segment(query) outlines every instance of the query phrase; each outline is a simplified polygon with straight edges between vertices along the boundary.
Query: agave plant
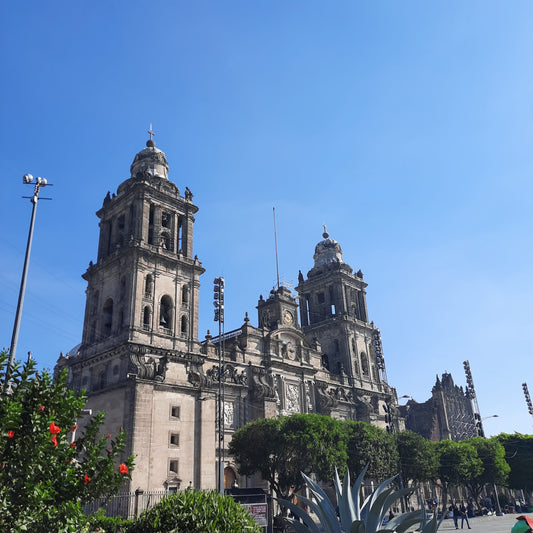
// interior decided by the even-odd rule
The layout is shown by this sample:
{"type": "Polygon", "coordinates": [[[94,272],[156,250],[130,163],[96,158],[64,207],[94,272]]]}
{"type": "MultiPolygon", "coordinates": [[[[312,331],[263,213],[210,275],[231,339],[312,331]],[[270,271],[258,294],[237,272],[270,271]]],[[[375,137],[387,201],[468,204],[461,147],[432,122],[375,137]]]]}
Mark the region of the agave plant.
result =
{"type": "Polygon", "coordinates": [[[427,520],[425,510],[405,513],[396,516],[389,521],[383,530],[381,527],[391,505],[412,490],[410,489],[393,490],[395,488],[387,488],[397,476],[391,477],[382,483],[361,503],[360,493],[363,480],[369,466],[366,466],[358,477],[353,487],[350,490],[350,476],[347,468],[342,484],[336,470],[334,482],[338,504],[338,513],[325,493],[318,484],[302,473],[305,483],[313,495],[315,501],[299,495],[298,498],[311,509],[318,519],[318,524],[313,520],[309,514],[295,504],[285,500],[279,500],[282,504],[292,511],[294,518],[285,518],[292,526],[297,533],[393,533],[403,533],[414,526],[423,533],[435,533],[440,525],[435,513],[431,520],[427,520]]]}

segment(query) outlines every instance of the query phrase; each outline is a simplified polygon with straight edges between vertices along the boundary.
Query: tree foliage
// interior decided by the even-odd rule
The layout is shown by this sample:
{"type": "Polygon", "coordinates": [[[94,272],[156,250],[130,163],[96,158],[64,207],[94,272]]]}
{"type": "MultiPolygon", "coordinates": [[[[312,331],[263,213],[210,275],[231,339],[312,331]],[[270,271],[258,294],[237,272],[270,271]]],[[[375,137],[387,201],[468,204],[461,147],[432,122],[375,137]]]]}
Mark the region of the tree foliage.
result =
{"type": "Polygon", "coordinates": [[[294,487],[296,491],[302,486],[301,472],[307,474],[314,473],[321,481],[327,481],[333,478],[335,468],[348,464],[350,471],[357,474],[368,464],[368,475],[380,480],[396,473],[398,457],[393,436],[377,427],[363,422],[339,421],[328,416],[313,414],[302,414],[274,419],[259,419],[249,423],[235,433],[229,445],[230,454],[234,456],[241,475],[252,475],[258,472],[269,484],[271,489],[280,497],[286,496],[290,487],[294,487]]]}
{"type": "Polygon", "coordinates": [[[442,504],[445,509],[449,486],[459,486],[463,485],[472,478],[481,474],[483,470],[482,462],[477,455],[477,450],[472,444],[466,441],[456,442],[449,440],[444,440],[436,443],[437,454],[438,458],[438,477],[443,486],[444,491],[442,504]]]}
{"type": "Polygon", "coordinates": [[[229,496],[224,496],[215,491],[205,491],[185,490],[185,491],[165,497],[157,504],[142,513],[128,529],[128,533],[167,533],[174,532],[201,533],[239,533],[246,531],[259,533],[261,530],[243,506],[236,502],[229,496]]]}
{"type": "Polygon", "coordinates": [[[399,458],[394,439],[394,437],[380,428],[363,422],[346,421],[347,444],[348,462],[348,467],[354,479],[368,464],[368,476],[379,480],[383,480],[397,473],[398,460],[399,458]]]}
{"type": "Polygon", "coordinates": [[[285,496],[291,487],[300,488],[302,484],[301,472],[309,473],[313,472],[321,479],[328,479],[332,477],[335,466],[346,463],[346,447],[342,423],[330,417],[314,414],[310,414],[270,419],[260,419],[250,422],[234,434],[229,445],[229,451],[239,466],[239,472],[243,475],[252,475],[258,472],[269,484],[271,489],[279,496],[285,496]]]}
{"type": "MultiPolygon", "coordinates": [[[[81,506],[96,498],[116,492],[133,467],[132,456],[119,465],[125,444],[125,437],[122,431],[115,437],[99,434],[104,415],[99,413],[91,419],[82,435],[72,441],[86,398],[68,389],[66,383],[66,374],[62,373],[54,381],[48,372],[37,373],[34,361],[22,366],[15,364],[10,375],[10,387],[0,393],[0,529],[18,531],[77,531],[83,518],[81,506]]],[[[0,382],[4,383],[8,364],[7,353],[0,354],[0,382]]]]}
{"type": "Polygon", "coordinates": [[[423,482],[432,480],[436,478],[437,462],[436,451],[434,445],[429,441],[420,435],[408,430],[395,434],[395,440],[397,449],[399,456],[399,468],[403,482],[407,485],[411,482],[423,482]]]}
{"type": "Polygon", "coordinates": [[[482,468],[480,472],[474,474],[469,478],[464,480],[465,484],[470,491],[475,501],[478,502],[481,492],[486,484],[490,484],[505,485],[510,468],[505,459],[505,449],[497,438],[486,438],[476,437],[463,442],[471,444],[475,449],[478,457],[482,464],[482,468]]]}
{"type": "Polygon", "coordinates": [[[509,487],[515,489],[522,489],[533,490],[533,435],[524,435],[519,433],[509,434],[501,433],[497,438],[503,446],[505,450],[505,458],[510,467],[508,482],[509,487]]]}

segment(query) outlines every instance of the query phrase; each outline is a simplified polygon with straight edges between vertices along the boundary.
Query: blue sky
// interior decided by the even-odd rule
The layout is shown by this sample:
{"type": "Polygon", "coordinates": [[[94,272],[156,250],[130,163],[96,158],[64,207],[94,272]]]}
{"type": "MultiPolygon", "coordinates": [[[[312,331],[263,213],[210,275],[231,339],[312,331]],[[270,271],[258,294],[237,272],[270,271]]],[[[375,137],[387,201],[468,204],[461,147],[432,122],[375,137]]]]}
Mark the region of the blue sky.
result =
{"type": "Polygon", "coordinates": [[[30,349],[41,366],[52,367],[59,354],[80,342],[86,285],[81,276],[97,252],[98,220],[95,214],[108,190],[113,192],[126,177],[135,153],[143,148],[152,122],[157,146],[167,154],[171,179],[183,190],[188,185],[199,208],[195,228],[195,250],[207,271],[201,279],[200,338],[212,328],[212,279],[220,274],[226,277],[226,330],[239,327],[247,311],[255,325],[258,294],[267,294],[276,281],[272,211],[276,207],[281,280],[295,284],[299,268],[307,273],[324,224],[343,248],[345,261],[366,274],[370,318],[381,328],[389,381],[399,393],[425,402],[438,373],[451,372],[457,384],[465,385],[462,361],[470,360],[482,416],[500,415],[485,422],[486,433],[530,432],[533,421],[526,407],[520,383],[531,380],[532,223],[533,65],[532,2],[416,1],[403,2],[229,1],[189,2],[4,2],[0,8],[0,42],[2,61],[0,154],[3,168],[0,249],[0,345],[10,343],[31,210],[30,201],[20,198],[33,192],[20,178],[27,172],[45,177],[55,185],[42,191],[54,201],[40,201],[17,355],[22,359],[30,349]]]}

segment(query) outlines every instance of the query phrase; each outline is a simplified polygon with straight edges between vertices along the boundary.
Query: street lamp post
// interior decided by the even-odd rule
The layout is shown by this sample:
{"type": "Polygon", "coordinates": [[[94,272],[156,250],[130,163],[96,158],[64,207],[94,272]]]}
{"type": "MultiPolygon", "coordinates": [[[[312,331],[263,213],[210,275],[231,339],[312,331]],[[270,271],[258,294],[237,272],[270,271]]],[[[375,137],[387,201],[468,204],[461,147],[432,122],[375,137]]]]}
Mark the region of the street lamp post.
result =
{"type": "MultiPolygon", "coordinates": [[[[25,255],[25,257],[16,313],[10,348],[8,366],[6,373],[4,386],[7,387],[10,377],[12,367],[14,363],[18,339],[22,310],[25,292],[28,269],[34,228],[37,205],[39,198],[40,188],[49,185],[46,179],[37,177],[35,183],[34,192],[32,197],[28,197],[33,205],[25,255]]],[[[23,184],[32,184],[35,180],[31,174],[25,174],[23,177],[23,184]]]]}

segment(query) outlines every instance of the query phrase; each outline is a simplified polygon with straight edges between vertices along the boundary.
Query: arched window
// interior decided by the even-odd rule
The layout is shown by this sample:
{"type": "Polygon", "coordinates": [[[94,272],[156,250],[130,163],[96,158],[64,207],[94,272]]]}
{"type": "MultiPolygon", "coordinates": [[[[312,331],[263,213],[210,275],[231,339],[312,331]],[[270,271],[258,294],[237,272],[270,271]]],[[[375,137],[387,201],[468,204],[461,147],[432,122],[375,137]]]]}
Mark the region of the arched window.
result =
{"type": "Polygon", "coordinates": [[[189,301],[189,287],[186,285],[185,284],[182,288],[182,303],[183,305],[187,305],[189,301]]]}
{"type": "Polygon", "coordinates": [[[113,313],[113,300],[110,298],[106,300],[103,309],[103,332],[104,336],[108,336],[112,333],[113,313]]]}
{"type": "Polygon", "coordinates": [[[177,249],[178,253],[182,253],[184,252],[183,239],[183,228],[182,217],[178,217],[177,236],[177,249]]]}
{"type": "Polygon", "coordinates": [[[167,294],[161,298],[160,311],[159,322],[160,326],[168,330],[172,330],[172,299],[167,294]]]}
{"type": "Polygon", "coordinates": [[[181,328],[180,326],[181,335],[185,336],[186,334],[187,336],[188,329],[187,318],[184,314],[181,318],[181,328]]]}
{"type": "Polygon", "coordinates": [[[225,489],[229,489],[238,487],[237,478],[237,477],[236,473],[234,469],[230,467],[225,467],[224,470],[224,487],[225,489]]]}
{"type": "Polygon", "coordinates": [[[363,374],[368,376],[369,374],[369,366],[368,357],[366,353],[362,351],[360,355],[361,359],[361,366],[362,372],[363,374]]]}
{"type": "Polygon", "coordinates": [[[154,226],[155,208],[152,204],[150,207],[149,214],[149,218],[148,239],[148,244],[154,244],[154,226]]]}
{"type": "Polygon", "coordinates": [[[153,276],[149,273],[146,277],[145,282],[145,297],[150,297],[152,296],[153,286],[153,276]]]}
{"type": "Polygon", "coordinates": [[[143,329],[148,330],[150,330],[151,322],[151,309],[149,306],[145,306],[143,310],[143,329]]]}

